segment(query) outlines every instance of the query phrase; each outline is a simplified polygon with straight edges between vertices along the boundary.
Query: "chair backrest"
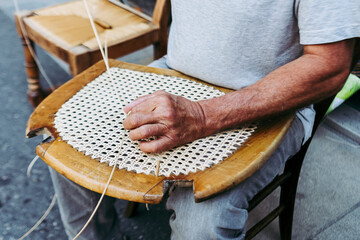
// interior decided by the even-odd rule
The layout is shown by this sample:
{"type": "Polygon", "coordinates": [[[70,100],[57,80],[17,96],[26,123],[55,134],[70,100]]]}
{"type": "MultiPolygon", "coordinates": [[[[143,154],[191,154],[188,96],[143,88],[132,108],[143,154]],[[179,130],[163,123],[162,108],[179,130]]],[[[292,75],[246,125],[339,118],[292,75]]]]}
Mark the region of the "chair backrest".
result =
{"type": "Polygon", "coordinates": [[[168,25],[168,21],[170,10],[170,0],[157,0],[154,8],[152,17],[153,21],[153,24],[157,26],[165,27],[168,25]]]}
{"type": "Polygon", "coordinates": [[[154,59],[157,59],[161,57],[166,54],[167,50],[168,34],[168,30],[170,15],[170,0],[157,0],[154,9],[152,19],[152,21],[154,25],[159,27],[159,43],[154,45],[154,59]]]}

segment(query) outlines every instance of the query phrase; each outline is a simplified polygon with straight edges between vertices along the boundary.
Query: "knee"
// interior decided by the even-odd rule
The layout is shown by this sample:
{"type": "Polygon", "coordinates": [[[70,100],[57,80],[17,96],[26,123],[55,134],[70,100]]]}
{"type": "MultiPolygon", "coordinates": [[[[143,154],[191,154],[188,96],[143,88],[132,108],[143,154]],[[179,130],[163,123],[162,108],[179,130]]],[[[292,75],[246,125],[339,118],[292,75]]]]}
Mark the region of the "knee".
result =
{"type": "Polygon", "coordinates": [[[226,204],[226,205],[217,218],[214,219],[215,223],[214,228],[216,233],[217,239],[244,239],[246,230],[246,222],[248,217],[248,213],[246,209],[237,207],[231,204],[226,204]]]}
{"type": "Polygon", "coordinates": [[[199,203],[194,202],[192,191],[186,192],[181,190],[181,196],[168,202],[168,207],[174,211],[174,213],[170,220],[170,225],[172,229],[172,239],[243,239],[245,235],[245,227],[248,214],[246,209],[234,205],[230,203],[229,199],[218,198],[218,197],[199,203]],[[188,195],[188,197],[183,197],[188,195]]]}

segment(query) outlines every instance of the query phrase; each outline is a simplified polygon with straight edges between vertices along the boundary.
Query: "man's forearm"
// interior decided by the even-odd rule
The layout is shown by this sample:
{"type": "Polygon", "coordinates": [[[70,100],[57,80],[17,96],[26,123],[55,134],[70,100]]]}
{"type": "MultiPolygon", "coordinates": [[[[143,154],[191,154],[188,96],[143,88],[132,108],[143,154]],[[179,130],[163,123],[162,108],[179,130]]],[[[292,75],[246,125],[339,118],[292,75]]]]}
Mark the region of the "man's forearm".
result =
{"type": "Polygon", "coordinates": [[[255,120],[285,111],[299,108],[333,95],[340,90],[348,75],[352,56],[353,40],[345,41],[323,45],[305,46],[303,56],[283,66],[272,72],[256,83],[246,88],[230,93],[218,98],[199,102],[203,110],[205,117],[206,135],[247,122],[255,120]]]}
{"type": "Polygon", "coordinates": [[[140,149],[145,152],[161,152],[202,137],[207,136],[215,132],[285,111],[298,108],[319,100],[336,93],[342,85],[348,74],[352,55],[352,41],[346,41],[332,44],[305,47],[303,56],[292,62],[277,69],[256,83],[246,88],[230,93],[218,98],[196,102],[161,91],[139,98],[125,107],[124,111],[129,114],[123,123],[125,129],[130,130],[130,139],[139,141],[156,135],[156,140],[140,142],[140,149]]]}

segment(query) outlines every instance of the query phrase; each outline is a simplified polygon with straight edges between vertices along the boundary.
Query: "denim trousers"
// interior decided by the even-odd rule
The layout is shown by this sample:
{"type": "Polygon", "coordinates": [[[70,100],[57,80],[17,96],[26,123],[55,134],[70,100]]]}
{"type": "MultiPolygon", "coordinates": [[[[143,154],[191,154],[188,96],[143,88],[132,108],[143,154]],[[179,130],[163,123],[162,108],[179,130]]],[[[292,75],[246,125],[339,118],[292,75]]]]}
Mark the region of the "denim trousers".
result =
{"type": "MultiPolygon", "coordinates": [[[[281,172],[287,159],[292,156],[300,149],[304,135],[303,125],[297,117],[293,123],[280,145],[277,149],[260,169],[251,176],[239,184],[234,188],[208,200],[199,203],[195,203],[192,188],[176,188],[169,197],[166,204],[167,209],[174,211],[170,219],[170,225],[172,230],[171,239],[193,240],[226,239],[243,239],[246,232],[246,222],[248,215],[247,209],[249,200],[269,183],[272,181],[275,176],[281,172]]],[[[50,171],[58,201],[60,213],[67,235],[71,239],[77,234],[87,221],[100,198],[100,194],[88,190],[74,183],[51,169],[50,171]]],[[[105,196],[101,205],[90,224],[78,239],[89,240],[96,240],[113,239],[109,236],[118,228],[118,220],[114,205],[116,199],[105,196]]]]}

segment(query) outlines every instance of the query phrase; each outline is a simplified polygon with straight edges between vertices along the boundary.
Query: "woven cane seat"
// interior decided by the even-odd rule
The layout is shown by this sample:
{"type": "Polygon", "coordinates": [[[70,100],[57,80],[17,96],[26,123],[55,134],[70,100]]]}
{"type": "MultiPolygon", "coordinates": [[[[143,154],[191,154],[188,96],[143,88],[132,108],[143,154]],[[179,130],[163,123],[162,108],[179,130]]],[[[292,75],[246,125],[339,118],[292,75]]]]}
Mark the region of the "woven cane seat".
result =
{"type": "Polygon", "coordinates": [[[152,93],[158,90],[164,90],[170,93],[182,96],[195,101],[221,96],[224,93],[212,87],[182,78],[117,68],[110,68],[111,76],[105,72],[88,84],[62,105],[56,114],[54,124],[61,138],[74,148],[93,158],[112,166],[116,163],[119,168],[138,173],[151,174],[155,176],[157,161],[161,161],[159,175],[168,177],[172,175],[188,174],[199,170],[203,170],[216,164],[230,156],[238,147],[242,145],[256,128],[254,124],[241,128],[222,132],[158,154],[145,154],[138,147],[138,141],[131,141],[126,131],[124,143],[118,160],[117,157],[124,129],[120,127],[126,115],[120,110],[128,103],[143,95],[152,93]]]}
{"type": "Polygon", "coordinates": [[[119,147],[124,129],[121,124],[126,115],[121,111],[125,105],[141,95],[148,94],[160,89],[196,101],[220,96],[229,90],[213,87],[171,70],[162,70],[114,61],[110,61],[111,73],[105,72],[104,62],[98,63],[58,89],[41,103],[29,119],[27,133],[29,137],[44,133],[52,136],[53,140],[40,144],[37,148],[37,153],[46,163],[65,176],[83,186],[98,192],[103,189],[112,166],[116,164],[118,168],[107,192],[108,195],[133,201],[153,203],[159,203],[163,195],[163,186],[166,181],[175,181],[182,185],[193,186],[196,201],[201,201],[227,189],[240,182],[257,170],[277,147],[293,120],[293,115],[252,124],[212,135],[159,154],[146,154],[140,151],[136,141],[130,141],[126,133],[123,148],[118,156],[119,147]],[[159,176],[155,176],[156,164],[160,160],[159,176]]]}

